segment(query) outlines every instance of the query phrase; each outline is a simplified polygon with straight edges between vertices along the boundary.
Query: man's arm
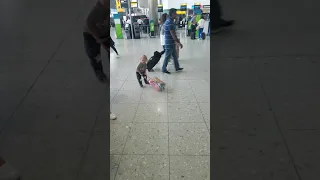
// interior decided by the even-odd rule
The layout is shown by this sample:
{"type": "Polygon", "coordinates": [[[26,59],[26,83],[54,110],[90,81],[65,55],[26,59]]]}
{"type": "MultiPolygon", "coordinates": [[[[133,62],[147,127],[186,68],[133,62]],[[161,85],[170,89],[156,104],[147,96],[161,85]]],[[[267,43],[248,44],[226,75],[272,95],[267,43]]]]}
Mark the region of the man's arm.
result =
{"type": "Polygon", "coordinates": [[[183,46],[180,41],[177,37],[176,32],[175,30],[170,30],[170,32],[175,42],[179,44],[181,49],[183,48],[183,46]]]}
{"type": "Polygon", "coordinates": [[[180,41],[177,36],[176,33],[174,26],[174,25],[173,23],[170,27],[170,31],[171,35],[175,42],[181,44],[180,41]]]}
{"type": "Polygon", "coordinates": [[[174,30],[170,30],[170,32],[175,42],[181,45],[180,41],[177,36],[176,33],[176,31],[174,30]]]}

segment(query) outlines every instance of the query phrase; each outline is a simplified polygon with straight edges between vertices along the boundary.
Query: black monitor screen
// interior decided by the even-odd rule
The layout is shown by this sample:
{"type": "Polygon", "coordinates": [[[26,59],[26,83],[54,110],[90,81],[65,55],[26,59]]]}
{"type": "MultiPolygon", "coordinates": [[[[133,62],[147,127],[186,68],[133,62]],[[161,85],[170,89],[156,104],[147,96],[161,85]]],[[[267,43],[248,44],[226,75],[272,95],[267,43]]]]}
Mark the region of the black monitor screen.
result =
{"type": "Polygon", "coordinates": [[[186,11],[187,10],[187,6],[185,5],[181,5],[180,8],[181,11],[186,11]]]}
{"type": "Polygon", "coordinates": [[[200,9],[200,5],[194,5],[194,10],[196,10],[200,9]]]}

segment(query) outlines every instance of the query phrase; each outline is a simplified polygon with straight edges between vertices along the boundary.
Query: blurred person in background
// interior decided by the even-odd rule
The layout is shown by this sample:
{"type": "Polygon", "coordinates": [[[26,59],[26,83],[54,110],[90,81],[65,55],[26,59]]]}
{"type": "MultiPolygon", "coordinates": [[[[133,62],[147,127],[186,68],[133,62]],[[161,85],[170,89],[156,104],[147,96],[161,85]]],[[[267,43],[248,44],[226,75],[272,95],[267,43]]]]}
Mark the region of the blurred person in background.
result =
{"type": "Polygon", "coordinates": [[[205,23],[204,17],[202,14],[201,17],[197,24],[198,24],[197,28],[198,32],[198,38],[199,40],[202,39],[201,36],[203,32],[205,23]]]}
{"type": "Polygon", "coordinates": [[[167,13],[166,13],[162,14],[162,15],[159,22],[160,28],[160,41],[162,48],[163,46],[163,51],[161,51],[162,56],[165,52],[165,41],[164,28],[164,24],[167,18],[167,13]]]}
{"type": "Polygon", "coordinates": [[[225,20],[222,18],[222,14],[221,7],[219,0],[212,0],[211,3],[211,16],[210,21],[211,23],[210,32],[213,34],[219,33],[224,27],[229,27],[233,25],[234,24],[234,20],[225,20]]]}

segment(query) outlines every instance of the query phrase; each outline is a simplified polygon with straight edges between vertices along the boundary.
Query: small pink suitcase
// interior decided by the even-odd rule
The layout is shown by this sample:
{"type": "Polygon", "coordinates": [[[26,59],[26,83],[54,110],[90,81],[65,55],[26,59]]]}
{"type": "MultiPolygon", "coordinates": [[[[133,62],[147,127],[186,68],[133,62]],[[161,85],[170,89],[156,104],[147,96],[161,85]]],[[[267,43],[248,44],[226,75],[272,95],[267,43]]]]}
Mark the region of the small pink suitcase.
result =
{"type": "Polygon", "coordinates": [[[148,78],[150,79],[148,80],[151,86],[154,88],[158,91],[163,91],[165,87],[165,83],[158,78],[156,77],[152,78],[148,78]]]}

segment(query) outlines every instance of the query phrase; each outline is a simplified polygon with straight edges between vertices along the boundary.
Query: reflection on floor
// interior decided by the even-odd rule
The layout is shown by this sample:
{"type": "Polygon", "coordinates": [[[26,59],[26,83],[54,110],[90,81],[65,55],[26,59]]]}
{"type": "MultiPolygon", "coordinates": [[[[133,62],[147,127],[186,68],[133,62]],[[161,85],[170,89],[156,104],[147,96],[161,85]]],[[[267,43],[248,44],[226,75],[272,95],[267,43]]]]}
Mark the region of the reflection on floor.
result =
{"type": "MultiPolygon", "coordinates": [[[[163,92],[159,92],[148,86],[141,88],[138,83],[135,74],[135,69],[139,61],[140,56],[144,54],[149,58],[152,56],[154,51],[162,51],[159,38],[145,38],[138,40],[115,40],[116,46],[120,54],[120,58],[116,58],[116,54],[112,51],[110,64],[111,76],[111,88],[110,97],[112,110],[119,118],[115,121],[111,121],[111,179],[121,180],[126,179],[134,180],[149,179],[166,180],[181,179],[196,180],[194,179],[210,180],[210,164],[209,160],[210,153],[209,132],[210,122],[209,115],[210,111],[209,96],[209,79],[210,67],[209,54],[210,42],[208,39],[203,41],[191,40],[181,34],[181,39],[184,47],[180,52],[180,64],[185,70],[176,74],[174,66],[169,64],[168,69],[173,74],[165,75],[160,72],[161,61],[154,69],[156,71],[148,74],[152,77],[157,76],[166,83],[166,90],[163,92]]],[[[161,60],[163,62],[164,55],[161,60]]]]}

